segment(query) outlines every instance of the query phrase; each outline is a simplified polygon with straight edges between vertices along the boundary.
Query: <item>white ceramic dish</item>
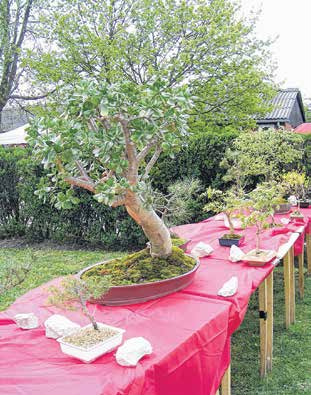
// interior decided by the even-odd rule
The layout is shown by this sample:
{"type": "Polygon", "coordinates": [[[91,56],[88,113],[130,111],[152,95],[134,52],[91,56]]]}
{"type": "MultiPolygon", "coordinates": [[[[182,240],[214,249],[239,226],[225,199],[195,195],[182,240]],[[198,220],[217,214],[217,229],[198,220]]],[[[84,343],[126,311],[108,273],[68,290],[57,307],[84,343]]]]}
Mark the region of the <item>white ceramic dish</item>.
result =
{"type": "MultiPolygon", "coordinates": [[[[64,341],[65,336],[58,339],[57,340],[60,344],[62,352],[66,354],[76,358],[86,363],[90,363],[99,357],[106,353],[110,352],[122,343],[123,334],[126,330],[101,323],[97,323],[100,328],[108,328],[116,331],[117,333],[111,337],[95,345],[88,348],[76,346],[71,344],[64,341]]],[[[90,324],[80,329],[91,327],[91,324],[90,324]]]]}

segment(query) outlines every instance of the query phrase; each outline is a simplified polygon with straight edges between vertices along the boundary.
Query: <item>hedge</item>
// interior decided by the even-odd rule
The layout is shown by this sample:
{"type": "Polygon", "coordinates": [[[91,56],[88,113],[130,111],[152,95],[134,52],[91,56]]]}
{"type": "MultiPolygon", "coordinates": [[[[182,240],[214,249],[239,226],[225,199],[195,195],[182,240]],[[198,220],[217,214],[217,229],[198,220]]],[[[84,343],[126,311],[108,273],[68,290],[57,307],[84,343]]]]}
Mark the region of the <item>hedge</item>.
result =
{"type": "MultiPolygon", "coordinates": [[[[113,209],[96,202],[89,192],[77,189],[76,193],[80,196],[80,204],[72,209],[66,210],[58,210],[49,204],[42,201],[34,194],[43,172],[41,167],[33,163],[30,150],[23,148],[2,148],[0,150],[0,238],[23,236],[30,242],[48,240],[102,247],[106,249],[135,249],[145,245],[146,240],[140,228],[128,215],[123,207],[113,209]]],[[[153,187],[166,192],[169,185],[177,180],[187,177],[198,178],[202,184],[202,189],[212,186],[221,189],[227,187],[222,179],[225,170],[220,167],[220,163],[227,148],[237,136],[238,132],[231,130],[220,133],[208,131],[200,133],[190,138],[187,146],[182,146],[173,159],[167,156],[161,157],[152,172],[152,179],[153,187]]],[[[305,141],[304,163],[310,178],[311,174],[311,136],[306,136],[305,141]]],[[[206,216],[202,209],[203,203],[198,198],[193,216],[187,222],[198,221],[206,216]]]]}
{"type": "Polygon", "coordinates": [[[43,172],[41,167],[33,163],[29,150],[22,148],[0,148],[0,175],[1,179],[0,190],[0,238],[24,236],[29,242],[39,242],[45,240],[50,240],[63,243],[72,243],[93,245],[110,249],[133,249],[143,246],[146,240],[139,226],[131,219],[123,208],[112,209],[96,202],[90,193],[81,189],[76,191],[80,198],[80,204],[73,209],[67,210],[58,210],[49,204],[42,201],[34,194],[43,172]]]}

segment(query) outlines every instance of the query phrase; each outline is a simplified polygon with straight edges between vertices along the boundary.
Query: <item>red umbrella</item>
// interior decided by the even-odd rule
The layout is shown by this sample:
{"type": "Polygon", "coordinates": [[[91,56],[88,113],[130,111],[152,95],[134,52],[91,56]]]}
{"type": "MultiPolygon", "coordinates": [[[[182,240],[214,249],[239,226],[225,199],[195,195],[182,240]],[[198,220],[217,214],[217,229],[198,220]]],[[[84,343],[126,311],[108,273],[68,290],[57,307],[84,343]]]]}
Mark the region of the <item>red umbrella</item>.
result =
{"type": "Polygon", "coordinates": [[[303,123],[301,124],[296,128],[294,130],[295,133],[304,134],[311,134],[311,123],[303,123]]]}

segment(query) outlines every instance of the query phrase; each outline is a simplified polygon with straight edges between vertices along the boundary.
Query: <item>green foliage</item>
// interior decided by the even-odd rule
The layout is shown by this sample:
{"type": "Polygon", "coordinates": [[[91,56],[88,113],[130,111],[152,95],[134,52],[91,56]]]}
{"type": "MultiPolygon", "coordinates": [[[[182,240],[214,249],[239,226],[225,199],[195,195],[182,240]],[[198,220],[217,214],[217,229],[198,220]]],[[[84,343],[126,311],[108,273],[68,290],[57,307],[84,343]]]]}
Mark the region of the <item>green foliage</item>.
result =
{"type": "Polygon", "coordinates": [[[53,1],[45,12],[45,22],[49,27],[45,34],[48,50],[38,53],[30,51],[27,61],[29,67],[36,70],[39,81],[57,85],[68,84],[75,84],[82,76],[113,84],[118,81],[131,81],[137,84],[144,84],[155,78],[164,80],[165,86],[180,85],[191,82],[192,93],[197,97],[193,122],[199,125],[214,124],[254,125],[254,115],[264,114],[268,107],[264,104],[271,95],[271,80],[272,70],[269,51],[269,41],[259,41],[254,33],[257,19],[247,20],[241,17],[238,5],[228,0],[206,1],[197,0],[189,2],[173,0],[166,1],[144,0],[116,0],[84,2],[80,0],[53,1]]]}
{"type": "Polygon", "coordinates": [[[234,140],[240,133],[235,129],[225,130],[203,128],[200,132],[195,129],[191,130],[192,134],[181,148],[175,155],[173,159],[166,155],[161,156],[158,162],[151,172],[153,186],[163,192],[167,192],[169,186],[178,179],[187,178],[198,178],[201,182],[204,189],[211,185],[216,188],[222,189],[224,185],[222,178],[225,173],[224,169],[220,168],[219,164],[223,158],[225,152],[232,144],[234,140]]]}
{"type": "Polygon", "coordinates": [[[209,187],[205,193],[200,196],[203,198],[207,198],[208,202],[204,207],[204,211],[208,212],[211,211],[214,213],[219,213],[223,212],[227,219],[229,224],[230,230],[230,235],[234,235],[234,226],[231,220],[235,217],[239,217],[241,211],[245,206],[245,198],[243,190],[239,190],[234,187],[224,192],[220,190],[212,189],[214,188],[209,187]]]}
{"type": "Polygon", "coordinates": [[[96,202],[88,191],[78,190],[74,192],[79,199],[79,204],[67,210],[59,210],[52,206],[47,198],[46,203],[33,194],[40,187],[40,178],[48,173],[35,163],[30,150],[21,148],[0,148],[0,172],[1,176],[0,195],[0,238],[25,236],[28,241],[40,242],[46,240],[51,240],[62,243],[86,244],[111,249],[135,249],[145,245],[146,240],[140,229],[128,215],[122,207],[112,209],[96,202]]]}
{"type": "Polygon", "coordinates": [[[305,169],[307,177],[311,178],[311,134],[307,134],[309,135],[303,135],[303,145],[304,149],[303,162],[303,168],[305,169]]]}
{"type": "Polygon", "coordinates": [[[30,249],[28,252],[27,250],[23,260],[18,260],[13,258],[6,259],[1,263],[0,278],[0,296],[5,294],[10,290],[23,283],[27,277],[32,268],[36,263],[36,258],[30,249]]]}
{"type": "Polygon", "coordinates": [[[162,220],[169,226],[183,224],[193,217],[197,204],[197,198],[198,194],[202,188],[200,181],[198,179],[186,178],[174,182],[173,184],[169,185],[167,194],[160,191],[152,191],[150,197],[151,203],[154,208],[160,215],[162,220]]]}
{"type": "Polygon", "coordinates": [[[303,155],[303,142],[302,137],[289,131],[269,129],[265,130],[251,131],[240,134],[238,138],[234,141],[233,146],[227,150],[221,165],[228,170],[223,180],[236,183],[241,187],[252,187],[259,181],[265,181],[279,179],[283,173],[301,166],[301,162],[303,155]]]}
{"type": "Polygon", "coordinates": [[[179,142],[187,133],[187,112],[192,104],[187,88],[165,88],[163,82],[157,80],[144,85],[139,85],[129,82],[111,84],[83,81],[74,89],[68,87],[63,97],[62,107],[57,115],[49,113],[35,122],[29,131],[29,142],[33,147],[34,153],[49,171],[49,178],[52,182],[52,186],[42,183],[37,193],[41,197],[47,193],[54,199],[58,208],[70,208],[79,201],[71,189],[67,189],[65,193],[62,189],[69,182],[93,191],[96,200],[107,205],[114,205],[124,198],[127,191],[140,192],[146,188],[145,183],[153,161],[146,164],[144,160],[147,153],[155,148],[156,152],[171,152],[177,147],[179,142]],[[77,172],[82,170],[84,178],[77,179],[77,172]]]}
{"type": "Polygon", "coordinates": [[[241,217],[243,227],[254,226],[256,227],[256,236],[257,240],[256,247],[257,252],[259,251],[260,235],[264,229],[270,227],[270,223],[269,218],[273,218],[274,210],[274,206],[278,203],[280,196],[282,196],[284,190],[278,183],[274,181],[265,182],[258,184],[256,188],[248,194],[248,198],[245,203],[246,211],[242,212],[241,217]]]}
{"type": "Polygon", "coordinates": [[[300,199],[305,199],[306,195],[306,190],[308,187],[309,181],[306,177],[306,173],[300,173],[296,171],[292,171],[283,175],[283,181],[286,187],[288,192],[294,194],[298,201],[300,199]]]}
{"type": "Polygon", "coordinates": [[[93,276],[82,280],[74,276],[69,276],[62,280],[60,286],[50,286],[48,290],[49,294],[48,303],[64,310],[71,310],[76,311],[80,310],[89,319],[95,330],[99,330],[95,318],[87,307],[87,301],[93,298],[97,298],[107,293],[110,287],[110,278],[107,276],[93,276]]]}

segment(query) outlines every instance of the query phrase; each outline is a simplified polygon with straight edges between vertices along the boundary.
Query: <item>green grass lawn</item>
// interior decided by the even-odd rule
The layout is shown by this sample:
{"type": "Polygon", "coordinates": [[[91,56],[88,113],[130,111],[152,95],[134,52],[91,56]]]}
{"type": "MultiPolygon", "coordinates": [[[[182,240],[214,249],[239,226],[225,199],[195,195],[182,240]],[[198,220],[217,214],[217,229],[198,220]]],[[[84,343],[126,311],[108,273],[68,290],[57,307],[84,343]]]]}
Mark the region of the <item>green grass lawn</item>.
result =
{"type": "MultiPolygon", "coordinates": [[[[283,276],[282,267],[275,269],[274,296],[274,347],[273,370],[264,380],[259,378],[259,330],[258,307],[258,297],[257,292],[252,296],[246,316],[241,326],[232,337],[232,395],[242,395],[265,394],[282,395],[311,394],[311,277],[306,278],[305,289],[305,297],[304,301],[299,300],[298,293],[296,300],[296,323],[291,326],[289,330],[285,330],[284,323],[284,305],[283,276]]],[[[121,255],[121,252],[109,253],[101,251],[69,251],[48,249],[46,250],[33,250],[36,257],[36,264],[25,282],[6,294],[0,297],[0,310],[4,309],[19,296],[31,289],[55,277],[73,273],[90,264],[121,255]]],[[[0,249],[0,273],[1,271],[1,262],[8,261],[28,260],[30,250],[16,249],[0,249]]]]}
{"type": "Polygon", "coordinates": [[[93,251],[72,250],[74,251],[43,249],[45,250],[16,249],[0,249],[0,275],[1,273],[1,262],[8,262],[12,261],[12,265],[16,261],[26,261],[30,259],[31,252],[35,255],[36,263],[24,282],[10,291],[0,297],[0,310],[4,310],[8,306],[19,296],[31,289],[36,287],[54,278],[70,274],[76,273],[81,269],[94,263],[121,256],[125,253],[115,252],[93,251]]]}
{"type": "Polygon", "coordinates": [[[283,274],[283,267],[277,267],[274,273],[274,334],[273,369],[264,380],[259,378],[259,330],[258,307],[258,295],[257,291],[252,297],[244,321],[238,330],[234,333],[232,341],[232,395],[252,395],[258,394],[281,395],[311,394],[311,277],[307,277],[305,283],[305,296],[303,302],[299,299],[296,280],[296,322],[286,331],[284,321],[285,314],[284,299],[283,274]]]}

